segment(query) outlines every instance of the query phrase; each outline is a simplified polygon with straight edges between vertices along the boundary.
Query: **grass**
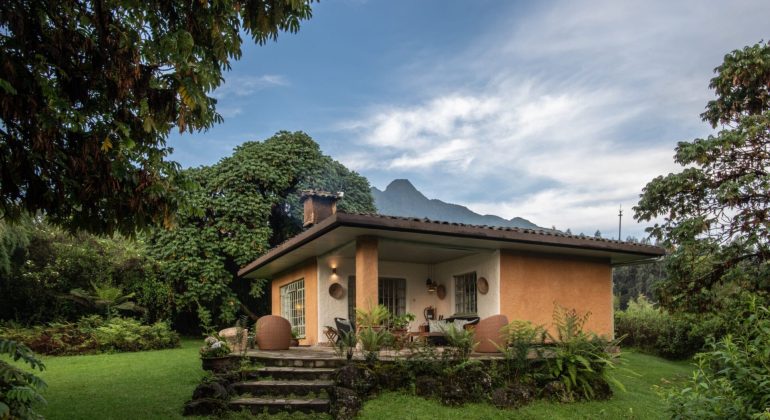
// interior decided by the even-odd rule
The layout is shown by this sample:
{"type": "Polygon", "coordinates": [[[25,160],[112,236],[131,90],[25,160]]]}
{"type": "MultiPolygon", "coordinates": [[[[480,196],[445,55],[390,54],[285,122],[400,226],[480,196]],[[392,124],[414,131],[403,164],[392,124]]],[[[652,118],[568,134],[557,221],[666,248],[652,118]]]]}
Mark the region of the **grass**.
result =
{"type": "Polygon", "coordinates": [[[182,339],[182,348],[142,352],[79,356],[45,357],[46,370],[41,376],[49,384],[44,395],[49,404],[40,411],[47,419],[122,419],[181,418],[182,405],[191,397],[193,390],[203,375],[197,352],[201,344],[201,339],[182,339]]]}
{"type": "MultiPolygon", "coordinates": [[[[181,419],[182,407],[203,375],[197,353],[200,343],[199,339],[184,339],[180,349],[84,356],[44,357],[47,369],[42,375],[49,386],[44,395],[49,404],[39,411],[49,419],[181,419]]],[[[671,362],[655,357],[634,353],[627,353],[628,367],[640,376],[623,376],[619,378],[626,386],[627,392],[617,391],[610,401],[566,404],[558,404],[541,401],[517,410],[499,410],[488,404],[473,404],[458,408],[445,407],[436,402],[400,393],[384,393],[365,403],[360,419],[455,419],[503,419],[518,418],[529,419],[620,418],[655,419],[665,417],[662,402],[651,387],[665,380],[677,381],[690,375],[693,367],[687,362],[671,362]]],[[[234,413],[230,419],[254,418],[244,413],[234,413]]],[[[293,419],[297,416],[285,415],[277,418],[293,419]]],[[[315,418],[328,418],[328,416],[311,416],[315,418]]]]}
{"type": "Polygon", "coordinates": [[[626,388],[626,392],[614,388],[615,394],[609,401],[586,402],[562,404],[539,401],[517,410],[502,410],[488,404],[469,404],[459,408],[446,407],[435,401],[426,400],[415,396],[398,393],[385,393],[366,403],[360,417],[367,420],[400,418],[399,419],[503,419],[519,418],[524,419],[595,419],[616,418],[639,419],[658,419],[666,417],[663,403],[651,386],[680,381],[690,376],[693,368],[690,362],[673,362],[651,356],[629,352],[623,356],[629,361],[625,367],[636,373],[638,376],[621,373],[619,379],[626,388]]]}

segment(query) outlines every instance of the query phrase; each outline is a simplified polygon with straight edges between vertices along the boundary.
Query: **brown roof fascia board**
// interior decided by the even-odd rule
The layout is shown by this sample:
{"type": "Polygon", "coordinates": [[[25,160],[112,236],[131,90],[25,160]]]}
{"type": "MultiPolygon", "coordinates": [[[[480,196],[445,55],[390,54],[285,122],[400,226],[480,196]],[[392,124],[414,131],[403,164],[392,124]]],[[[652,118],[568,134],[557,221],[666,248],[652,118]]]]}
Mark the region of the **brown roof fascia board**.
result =
{"type": "Polygon", "coordinates": [[[238,277],[242,277],[257,269],[259,267],[274,260],[299,247],[313,240],[338,227],[337,220],[338,213],[325,219],[319,223],[281,243],[264,254],[238,271],[238,277]]]}
{"type": "Polygon", "coordinates": [[[365,214],[336,213],[318,224],[278,245],[256,260],[239,270],[238,276],[241,277],[305,244],[310,242],[338,227],[345,226],[408,232],[501,241],[607,251],[649,256],[653,258],[665,255],[665,251],[662,247],[603,239],[585,238],[528,229],[500,228],[435,221],[424,219],[365,214]]]}
{"type": "Polygon", "coordinates": [[[662,247],[603,239],[585,238],[528,229],[500,228],[460,224],[448,222],[432,221],[425,219],[396,217],[376,215],[338,213],[340,224],[346,226],[392,230],[479,239],[515,242],[542,245],[609,251],[641,255],[658,256],[665,256],[665,251],[662,247]]]}

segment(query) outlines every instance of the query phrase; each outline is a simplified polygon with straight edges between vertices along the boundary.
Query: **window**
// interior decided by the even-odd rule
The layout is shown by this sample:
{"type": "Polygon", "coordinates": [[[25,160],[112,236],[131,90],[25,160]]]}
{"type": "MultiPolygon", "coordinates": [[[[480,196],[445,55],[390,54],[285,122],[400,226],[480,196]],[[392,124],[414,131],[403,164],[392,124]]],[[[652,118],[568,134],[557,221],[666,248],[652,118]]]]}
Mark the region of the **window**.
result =
{"type": "Polygon", "coordinates": [[[405,279],[393,278],[379,278],[378,285],[378,303],[386,307],[392,315],[402,315],[406,312],[405,307],[406,298],[405,293],[405,279]]]}
{"type": "Polygon", "coordinates": [[[305,338],[305,300],[304,279],[299,280],[288,284],[280,288],[281,309],[281,315],[289,321],[293,329],[295,329],[299,338],[305,338]]]}
{"type": "Polygon", "coordinates": [[[454,276],[455,282],[455,313],[470,313],[477,314],[476,274],[475,272],[454,276]]]}

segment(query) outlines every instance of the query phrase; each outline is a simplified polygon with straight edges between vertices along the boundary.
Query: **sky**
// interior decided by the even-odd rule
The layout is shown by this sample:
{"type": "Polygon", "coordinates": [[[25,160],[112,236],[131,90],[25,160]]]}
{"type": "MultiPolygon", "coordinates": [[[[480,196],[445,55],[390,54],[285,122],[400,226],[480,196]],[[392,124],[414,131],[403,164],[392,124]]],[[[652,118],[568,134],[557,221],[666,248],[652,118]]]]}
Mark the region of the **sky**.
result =
{"type": "Polygon", "coordinates": [[[225,83],[214,93],[224,122],[206,132],[170,136],[169,143],[175,150],[171,157],[186,167],[214,164],[243,142],[266,139],[279,130],[305,131],[319,143],[323,152],[368,178],[372,185],[383,190],[392,179],[407,178],[427,197],[464,205],[477,212],[509,218],[522,217],[542,226],[617,238],[619,205],[624,209],[622,237],[643,237],[645,225],[634,222],[632,209],[647,182],[657,176],[681,170],[672,160],[676,143],[706,136],[714,132],[699,116],[714,93],[707,88],[714,69],[729,51],[770,39],[767,22],[770,11],[769,1],[542,1],[538,2],[434,0],[408,1],[325,0],[313,6],[313,19],[304,22],[298,34],[280,34],[278,41],[261,47],[246,41],[242,58],[224,75],[225,83]]]}

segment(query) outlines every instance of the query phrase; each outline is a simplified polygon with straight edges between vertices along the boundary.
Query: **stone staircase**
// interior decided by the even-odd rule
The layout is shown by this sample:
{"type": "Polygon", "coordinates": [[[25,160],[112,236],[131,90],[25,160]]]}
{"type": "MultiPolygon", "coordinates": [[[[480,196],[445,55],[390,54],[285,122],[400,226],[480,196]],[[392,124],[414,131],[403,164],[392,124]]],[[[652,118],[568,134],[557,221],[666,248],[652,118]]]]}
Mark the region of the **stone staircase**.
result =
{"type": "Polygon", "coordinates": [[[232,410],[246,409],[256,414],[266,412],[273,414],[280,412],[329,412],[329,395],[334,385],[334,373],[337,367],[342,365],[344,361],[334,358],[326,357],[288,356],[284,355],[278,356],[261,355],[250,357],[251,361],[265,366],[251,372],[244,381],[232,384],[239,396],[229,402],[232,410]]]}

